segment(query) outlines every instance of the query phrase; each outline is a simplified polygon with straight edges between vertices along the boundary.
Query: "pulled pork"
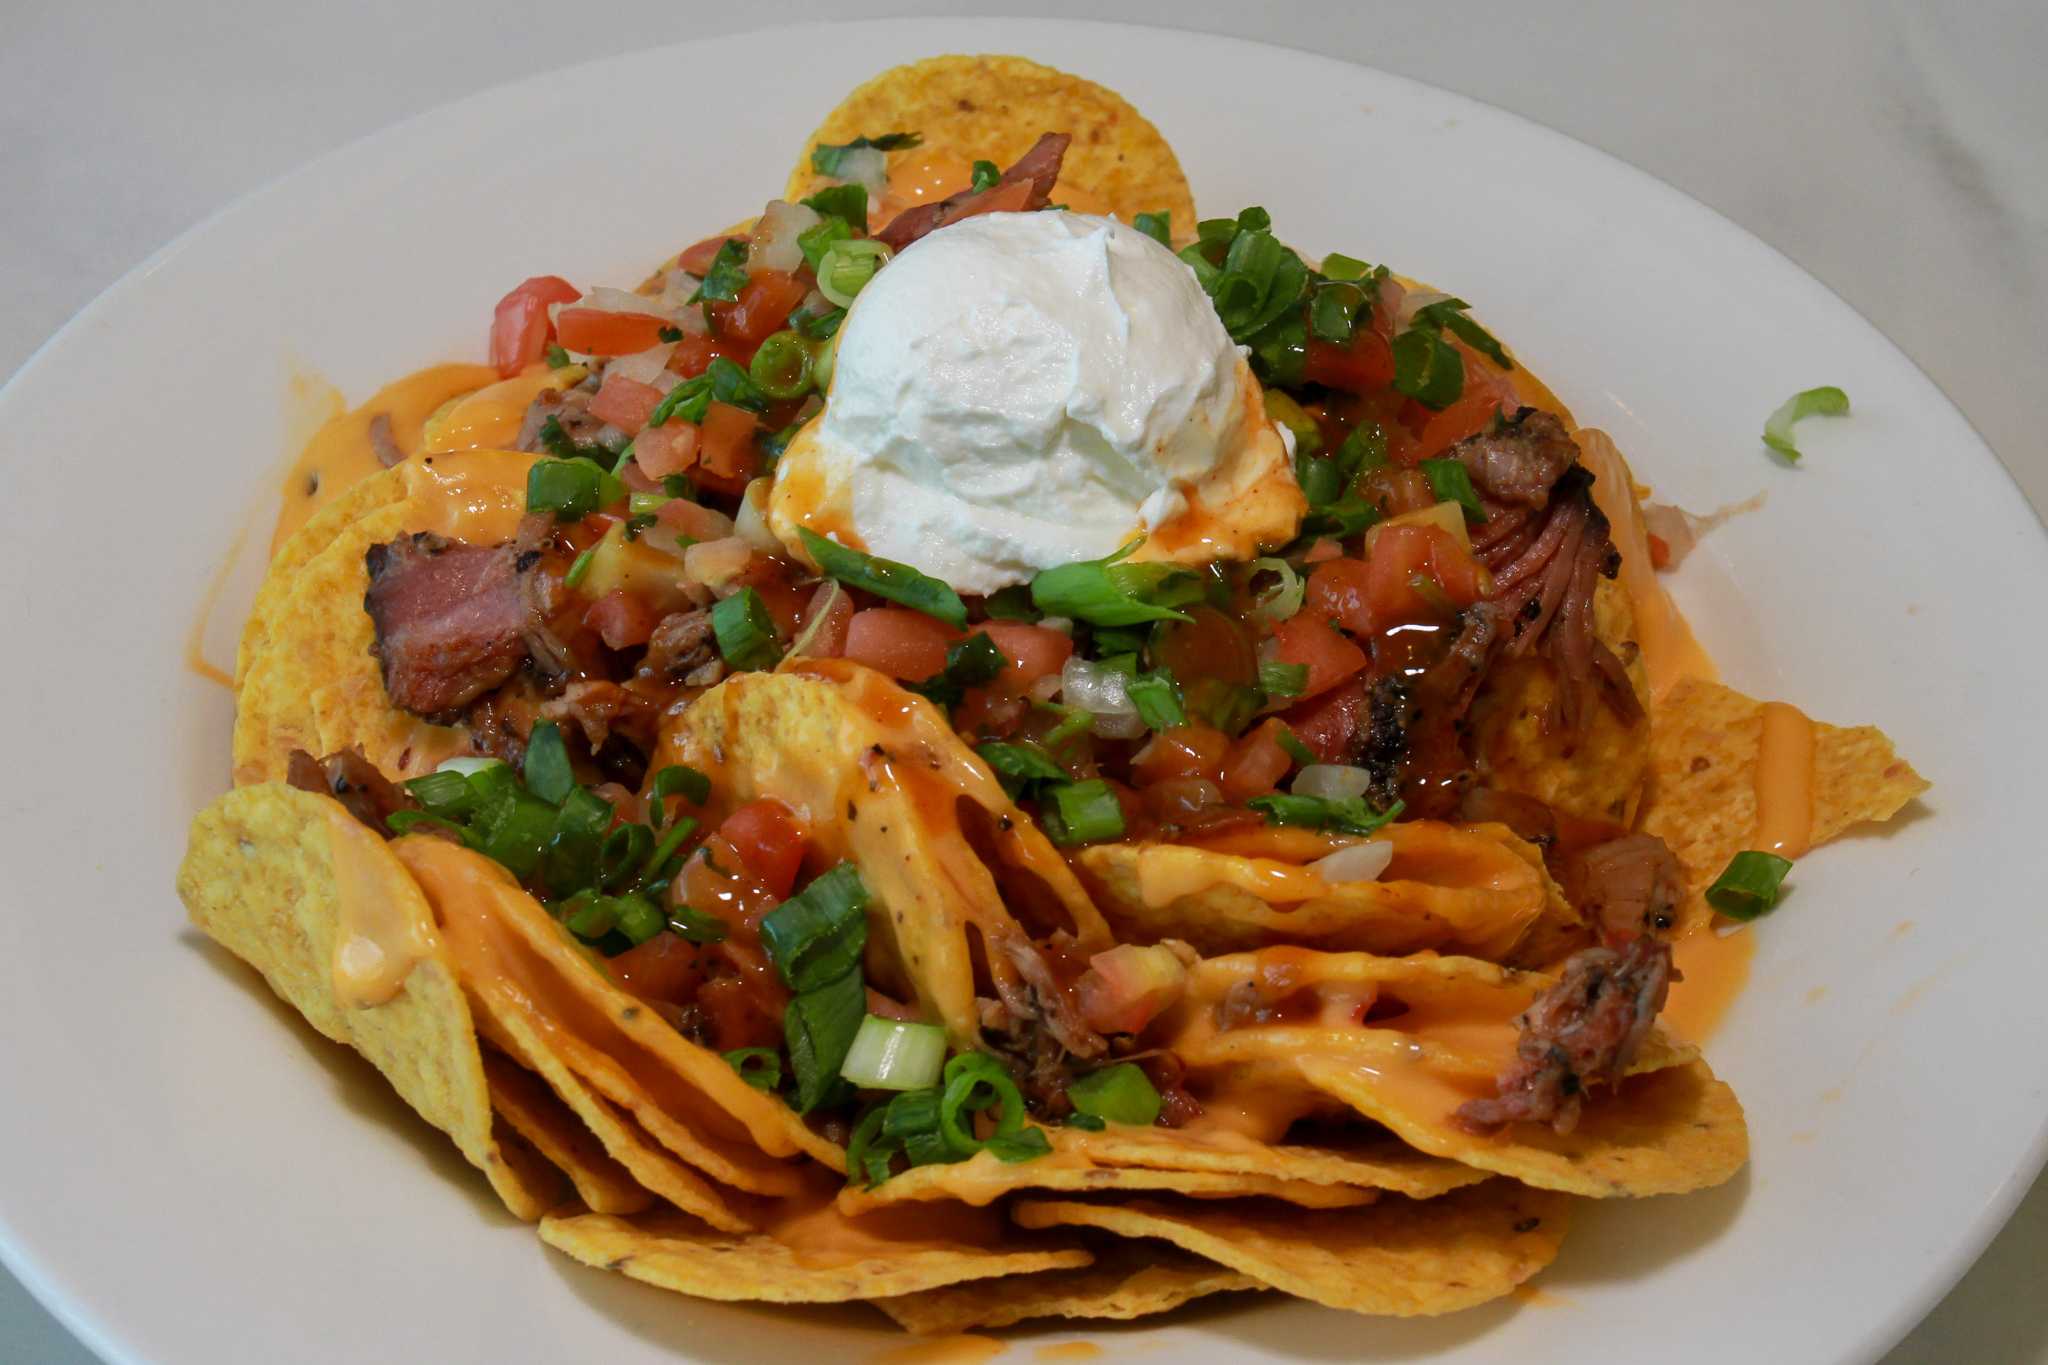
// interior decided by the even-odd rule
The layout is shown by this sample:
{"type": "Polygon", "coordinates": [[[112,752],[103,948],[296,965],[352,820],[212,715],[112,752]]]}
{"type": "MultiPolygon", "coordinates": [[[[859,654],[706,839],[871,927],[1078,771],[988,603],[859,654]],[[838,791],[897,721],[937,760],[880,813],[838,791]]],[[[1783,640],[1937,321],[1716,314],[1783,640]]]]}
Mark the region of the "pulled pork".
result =
{"type": "Polygon", "coordinates": [[[1637,833],[1609,840],[1569,854],[1564,860],[1562,880],[1570,902],[1584,911],[1599,927],[1606,942],[1617,945],[1641,934],[1659,934],[1671,930],[1686,889],[1684,868],[1660,837],[1637,833]]]}
{"type": "Polygon", "coordinates": [[[1047,205],[1071,136],[1065,133],[1044,133],[1039,140],[988,189],[964,191],[933,203],[918,205],[899,214],[874,235],[893,251],[899,251],[936,229],[981,213],[1006,210],[1026,211],[1041,209],[1047,205]]]}
{"type": "Polygon", "coordinates": [[[1621,948],[1585,948],[1565,961],[1557,984],[1536,999],[1517,1021],[1521,1030],[1515,1060],[1498,1080],[1495,1098],[1468,1101],[1456,1111],[1455,1120],[1468,1131],[1485,1135],[1516,1122],[1548,1123],[1559,1134],[1574,1129],[1589,1087],[1619,1084],[1665,1002],[1674,976],[1669,943],[1653,934],[1641,934],[1621,948]]]}
{"type": "Polygon", "coordinates": [[[294,788],[335,798],[361,823],[382,835],[389,836],[388,818],[398,811],[416,808],[417,804],[403,788],[391,782],[370,762],[359,746],[318,759],[303,750],[294,750],[288,758],[286,781],[294,788]]]}
{"type": "Polygon", "coordinates": [[[1108,1052],[1108,1042],[1084,1022],[1072,997],[1062,989],[1039,946],[1014,933],[991,945],[1001,951],[989,954],[989,969],[997,998],[978,1002],[985,1043],[1004,1058],[1033,1110],[1049,1117],[1062,1117],[1069,1107],[1064,1091],[1073,1074],[1071,1059],[1092,1060],[1108,1052]]]}
{"type": "Polygon", "coordinates": [[[372,651],[380,661],[385,687],[394,704],[407,711],[443,723],[455,721],[470,702],[506,681],[528,657],[525,633],[535,619],[515,549],[510,546],[471,546],[422,532],[370,547],[365,556],[370,582],[363,602],[376,630],[372,651]]]}

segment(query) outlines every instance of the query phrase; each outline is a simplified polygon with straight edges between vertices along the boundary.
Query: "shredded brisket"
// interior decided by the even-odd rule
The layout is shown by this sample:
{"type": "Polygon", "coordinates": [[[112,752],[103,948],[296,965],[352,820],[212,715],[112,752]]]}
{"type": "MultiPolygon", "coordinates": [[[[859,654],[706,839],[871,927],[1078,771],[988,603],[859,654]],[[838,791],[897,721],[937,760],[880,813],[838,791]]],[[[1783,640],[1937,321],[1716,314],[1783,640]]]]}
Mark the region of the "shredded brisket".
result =
{"type": "Polygon", "coordinates": [[[936,229],[978,214],[1000,209],[1037,210],[1047,205],[1071,136],[1065,133],[1044,133],[1039,140],[988,189],[963,191],[945,199],[904,210],[874,235],[894,251],[899,251],[936,229]]]}

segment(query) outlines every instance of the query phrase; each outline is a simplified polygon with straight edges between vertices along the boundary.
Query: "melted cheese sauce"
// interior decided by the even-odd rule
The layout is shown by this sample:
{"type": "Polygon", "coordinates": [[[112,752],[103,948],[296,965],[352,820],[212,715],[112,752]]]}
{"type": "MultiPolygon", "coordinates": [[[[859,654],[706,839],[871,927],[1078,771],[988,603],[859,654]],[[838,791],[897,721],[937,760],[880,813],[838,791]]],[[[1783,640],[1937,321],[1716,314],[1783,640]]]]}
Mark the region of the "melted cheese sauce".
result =
{"type": "Polygon", "coordinates": [[[497,371],[488,365],[448,364],[428,368],[389,383],[358,408],[335,417],[320,427],[294,462],[284,481],[284,501],[271,541],[271,554],[318,510],[350,487],[384,468],[371,439],[371,427],[380,417],[388,420],[393,444],[406,457],[421,448],[426,420],[447,401],[497,381],[497,371]]]}
{"type": "Polygon", "coordinates": [[[1787,703],[1771,701],[1762,706],[1760,743],[1754,781],[1757,807],[1756,829],[1749,847],[1796,859],[1809,849],[1812,835],[1815,738],[1812,722],[1803,713],[1787,703]]]}
{"type": "Polygon", "coordinates": [[[478,450],[443,454],[425,454],[404,464],[410,511],[408,529],[415,532],[432,532],[454,540],[477,544],[499,544],[512,539],[526,513],[526,480],[536,455],[500,450],[478,450]]]}
{"type": "Polygon", "coordinates": [[[974,1365],[994,1358],[1006,1351],[1006,1343],[996,1338],[970,1334],[960,1334],[887,1349],[872,1357],[873,1365],[974,1365]]]}
{"type": "Polygon", "coordinates": [[[335,804],[327,811],[328,835],[339,901],[330,975],[336,997],[347,1008],[379,1006],[395,998],[419,960],[438,951],[438,940],[427,918],[407,913],[406,907],[417,903],[391,895],[389,883],[393,874],[383,840],[335,804]]]}

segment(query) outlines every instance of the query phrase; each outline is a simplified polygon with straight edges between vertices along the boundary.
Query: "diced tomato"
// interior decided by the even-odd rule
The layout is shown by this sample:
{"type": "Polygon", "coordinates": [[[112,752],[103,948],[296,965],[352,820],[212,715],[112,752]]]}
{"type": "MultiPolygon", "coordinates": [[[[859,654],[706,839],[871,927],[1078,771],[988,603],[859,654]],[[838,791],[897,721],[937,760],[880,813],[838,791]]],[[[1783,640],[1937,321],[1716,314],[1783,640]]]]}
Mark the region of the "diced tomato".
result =
{"type": "Polygon", "coordinates": [[[547,309],[552,304],[574,302],[582,293],[560,276],[531,277],[506,294],[495,307],[490,340],[490,361],[506,379],[544,356],[551,328],[547,309]]]}
{"type": "Polygon", "coordinates": [[[646,427],[648,420],[664,397],[662,391],[654,386],[617,374],[609,374],[590,401],[589,410],[591,414],[636,436],[646,427]]]}
{"type": "MultiPolygon", "coordinates": [[[[722,976],[706,982],[698,991],[695,1003],[707,1018],[711,1046],[720,1052],[746,1047],[777,1047],[785,1040],[781,1002],[752,976],[722,976]]],[[[719,947],[720,956],[731,956],[735,950],[722,943],[719,947]]]]}
{"type": "Polygon", "coordinates": [[[788,808],[775,800],[753,800],[737,809],[720,824],[716,837],[728,843],[748,870],[778,899],[786,898],[792,890],[806,847],[807,839],[788,808]]]}
{"type": "Polygon", "coordinates": [[[1322,695],[1291,707],[1281,718],[1299,740],[1323,763],[1342,763],[1350,761],[1354,738],[1365,722],[1368,712],[1368,701],[1365,679],[1355,677],[1322,695]]]}
{"type": "Polygon", "coordinates": [[[1671,551],[1669,543],[1662,537],[1652,532],[1646,534],[1650,561],[1653,569],[1662,570],[1668,567],[1671,561],[1671,551]]]}
{"type": "Polygon", "coordinates": [[[1310,573],[1306,588],[1302,615],[1333,622],[1356,635],[1370,634],[1374,626],[1369,600],[1370,569],[1362,560],[1339,557],[1322,560],[1310,573]]]}
{"type": "Polygon", "coordinates": [[[802,621],[804,611],[814,594],[815,588],[813,584],[784,581],[770,581],[754,585],[785,643],[793,641],[802,621]]]}
{"type": "Polygon", "coordinates": [[[1439,412],[1431,413],[1415,432],[1421,458],[1435,458],[1459,441],[1488,430],[1503,408],[1503,397],[1494,387],[1488,386],[1478,390],[1469,390],[1458,400],[1439,412]]]}
{"type": "Polygon", "coordinates": [[[856,611],[849,621],[844,656],[901,681],[922,681],[943,671],[948,647],[960,637],[950,627],[930,616],[907,608],[887,607],[856,611]]]}
{"type": "Polygon", "coordinates": [[[613,978],[630,993],[641,999],[676,1004],[686,1003],[693,998],[703,980],[706,963],[704,950],[671,933],[660,933],[653,938],[609,960],[605,965],[613,978]]]}
{"type": "Polygon", "coordinates": [[[742,408],[714,401],[708,407],[700,432],[698,451],[700,478],[719,491],[739,493],[758,471],[760,459],[754,444],[754,437],[758,424],[754,414],[742,408]]]}
{"type": "Polygon", "coordinates": [[[809,293],[811,287],[796,275],[788,272],[761,270],[752,274],[734,302],[712,306],[720,336],[736,339],[752,347],[786,326],[787,319],[809,293]]]}
{"type": "Polygon", "coordinates": [[[1156,646],[1157,662],[1185,683],[1191,679],[1210,678],[1248,686],[1256,682],[1258,661],[1255,645],[1243,624],[1212,605],[1201,603],[1183,609],[1192,619],[1167,625],[1159,633],[1156,646]]]}
{"type": "Polygon", "coordinates": [[[1335,538],[1326,536],[1318,538],[1302,556],[1303,562],[1309,564],[1317,564],[1342,555],[1342,544],[1335,538]]]}
{"type": "Polygon", "coordinates": [[[1385,338],[1370,328],[1359,328],[1348,348],[1311,338],[1307,343],[1303,374],[1306,381],[1356,393],[1364,393],[1384,388],[1393,382],[1395,371],[1391,347],[1385,338]]]}
{"type": "Polygon", "coordinates": [[[649,478],[658,479],[685,472],[697,462],[700,432],[696,424],[672,418],[662,426],[642,429],[634,439],[635,463],[649,478]]]}
{"type": "Polygon", "coordinates": [[[962,207],[954,221],[986,213],[1024,210],[1031,198],[1032,186],[1029,181],[1020,180],[1007,185],[1000,185],[967,202],[962,207]]]}
{"type": "Polygon", "coordinates": [[[585,307],[563,308],[557,316],[556,324],[560,345],[573,352],[609,357],[635,354],[660,344],[660,332],[671,325],[665,319],[650,314],[621,312],[585,307]]]}
{"type": "Polygon", "coordinates": [[[1019,695],[1040,678],[1060,672],[1073,652],[1072,637],[1051,628],[1018,622],[989,621],[973,627],[973,631],[986,633],[1009,661],[999,681],[1019,695]]]}
{"type": "Polygon", "coordinates": [[[806,657],[823,658],[840,657],[845,652],[850,622],[854,614],[851,595],[828,581],[817,586],[805,607],[798,625],[798,633],[809,629],[821,609],[825,615],[817,630],[805,644],[802,654],[806,657]]]}
{"type": "Polygon", "coordinates": [[[1375,530],[1369,560],[1331,559],[1317,565],[1309,577],[1303,614],[1332,621],[1357,636],[1368,636],[1403,622],[1434,619],[1439,613],[1412,582],[1418,573],[1430,579],[1455,606],[1467,606],[1481,595],[1480,568],[1453,536],[1436,526],[1387,525],[1375,530]]]}
{"type": "Polygon", "coordinates": [[[700,241],[685,249],[679,255],[678,266],[687,273],[701,277],[708,273],[718,253],[731,237],[721,234],[700,241]]]}
{"type": "Polygon", "coordinates": [[[675,498],[663,503],[655,514],[663,527],[697,542],[720,540],[733,536],[733,520],[714,509],[684,498],[675,498]]]}
{"type": "Polygon", "coordinates": [[[1269,660],[1290,665],[1306,665],[1308,671],[1301,697],[1316,697],[1365,668],[1367,658],[1362,650],[1315,615],[1302,612],[1276,625],[1269,660]]]}
{"type": "Polygon", "coordinates": [[[1142,786],[1178,778],[1217,779],[1230,746],[1229,736],[1211,726],[1192,724],[1160,731],[1135,755],[1132,769],[1135,780],[1142,786]]]}
{"type": "Polygon", "coordinates": [[[607,594],[591,605],[583,615],[583,623],[597,632],[607,646],[616,650],[646,644],[661,617],[659,611],[645,599],[620,588],[607,594]]]}
{"type": "Polygon", "coordinates": [[[722,354],[738,360],[742,358],[748,350],[737,343],[706,335],[685,333],[673,348],[667,368],[685,379],[697,377],[706,372],[712,359],[722,354]]]}
{"type": "Polygon", "coordinates": [[[1221,782],[1226,798],[1234,804],[1241,804],[1252,798],[1273,791],[1291,765],[1291,760],[1279,742],[1282,724],[1277,718],[1269,718],[1237,741],[1226,756],[1221,773],[1221,782]]]}
{"type": "Polygon", "coordinates": [[[1076,983],[1075,992],[1082,1018],[1096,1032],[1136,1034],[1179,1000],[1186,986],[1187,967],[1172,950],[1162,945],[1122,944],[1092,956],[1087,970],[1076,983]]]}

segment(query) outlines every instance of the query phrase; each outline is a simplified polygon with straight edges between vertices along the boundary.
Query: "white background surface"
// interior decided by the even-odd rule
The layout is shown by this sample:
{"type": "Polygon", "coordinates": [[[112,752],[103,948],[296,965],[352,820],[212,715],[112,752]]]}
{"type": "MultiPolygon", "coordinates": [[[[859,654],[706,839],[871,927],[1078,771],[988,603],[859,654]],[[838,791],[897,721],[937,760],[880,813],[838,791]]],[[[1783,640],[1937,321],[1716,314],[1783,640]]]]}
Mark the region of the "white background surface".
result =
{"type": "MultiPolygon", "coordinates": [[[[2048,50],[2048,8],[2023,0],[1935,8],[1906,5],[1725,4],[1656,15],[1637,5],[1254,6],[1193,0],[1113,6],[1034,0],[1030,12],[1170,23],[1323,51],[1399,72],[1507,107],[1625,158],[1700,198],[1799,261],[1890,335],[1952,395],[2041,506],[2048,505],[2048,455],[2034,430],[2048,354],[2048,99],[2035,70],[2048,50]]],[[[602,7],[392,3],[36,8],[11,0],[0,23],[0,374],[10,373],[75,310],[164,241],[249,189],[353,137],[485,86],[584,58],[825,13],[816,2],[713,6],[615,1],[602,7]]],[[[1982,1262],[1892,1361],[2048,1362],[2048,1306],[2039,1294],[2039,1267],[2048,1251],[2048,1193],[2039,1187],[1982,1262]]],[[[0,1360],[70,1364],[90,1359],[11,1282],[0,1276],[0,1360]]],[[[678,73],[678,154],[744,110],[690,111],[686,73],[678,73]]],[[[869,72],[805,72],[822,104],[869,72]]],[[[842,17],[913,13],[921,7],[842,0],[828,11],[842,17]]],[[[1812,373],[1787,377],[1786,390],[1828,381],[1823,355],[1812,373]]],[[[207,338],[198,319],[195,340],[232,360],[232,338],[207,338]]],[[[1333,148],[1331,174],[1371,177],[1333,148]]],[[[603,111],[592,110],[593,147],[602,146],[603,111]]],[[[138,432],[171,414],[137,414],[138,432]]]]}

